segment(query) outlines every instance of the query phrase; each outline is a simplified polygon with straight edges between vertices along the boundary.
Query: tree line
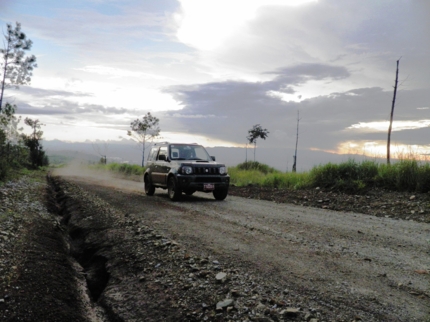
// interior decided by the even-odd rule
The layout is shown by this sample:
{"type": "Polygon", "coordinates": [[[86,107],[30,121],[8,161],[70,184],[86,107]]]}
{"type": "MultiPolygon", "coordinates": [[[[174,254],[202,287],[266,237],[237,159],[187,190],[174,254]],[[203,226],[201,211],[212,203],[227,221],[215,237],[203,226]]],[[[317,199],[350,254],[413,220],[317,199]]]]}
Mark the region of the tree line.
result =
{"type": "Polygon", "coordinates": [[[24,124],[31,128],[31,134],[27,135],[22,132],[23,128],[19,126],[22,117],[16,117],[17,106],[7,101],[4,93],[11,88],[17,88],[21,85],[26,85],[30,83],[33,71],[37,67],[35,55],[26,56],[26,52],[31,50],[32,42],[21,29],[21,24],[17,22],[15,26],[11,24],[7,24],[6,32],[3,33],[4,39],[3,43],[4,48],[0,49],[0,75],[1,79],[0,88],[0,181],[6,180],[11,171],[23,168],[35,169],[41,166],[45,166],[49,164],[49,160],[45,153],[41,144],[43,133],[40,128],[44,125],[37,119],[25,118],[24,124]]]}

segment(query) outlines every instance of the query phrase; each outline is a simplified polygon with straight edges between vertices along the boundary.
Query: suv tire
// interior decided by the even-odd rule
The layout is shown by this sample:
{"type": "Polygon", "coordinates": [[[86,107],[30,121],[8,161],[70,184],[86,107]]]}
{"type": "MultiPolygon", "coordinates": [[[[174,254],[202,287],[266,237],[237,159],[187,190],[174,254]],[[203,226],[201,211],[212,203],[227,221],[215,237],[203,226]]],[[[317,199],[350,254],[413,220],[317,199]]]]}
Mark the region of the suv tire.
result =
{"type": "Polygon", "coordinates": [[[180,199],[182,191],[181,193],[180,189],[178,192],[178,190],[175,178],[172,175],[168,180],[168,186],[167,184],[169,198],[173,201],[176,201],[180,199]]]}
{"type": "Polygon", "coordinates": [[[149,175],[146,175],[144,178],[144,184],[145,194],[149,196],[150,196],[154,195],[155,191],[155,187],[151,184],[149,177],[149,175]]]}
{"type": "Polygon", "coordinates": [[[217,189],[213,191],[213,196],[214,196],[216,200],[223,200],[227,197],[228,193],[228,189],[217,189]]]}

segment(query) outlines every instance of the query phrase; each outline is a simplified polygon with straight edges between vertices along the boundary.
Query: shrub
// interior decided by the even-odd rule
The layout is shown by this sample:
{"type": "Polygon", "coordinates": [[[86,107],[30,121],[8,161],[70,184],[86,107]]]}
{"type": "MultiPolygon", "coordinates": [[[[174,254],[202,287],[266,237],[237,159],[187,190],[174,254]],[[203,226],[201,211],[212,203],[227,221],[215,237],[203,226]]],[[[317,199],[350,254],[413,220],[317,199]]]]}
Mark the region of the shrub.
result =
{"type": "Polygon", "coordinates": [[[254,170],[259,171],[265,174],[276,172],[280,172],[279,171],[272,167],[269,167],[268,165],[260,163],[257,161],[248,161],[237,165],[237,168],[240,170],[254,170]]]}
{"type": "Polygon", "coordinates": [[[315,166],[310,172],[310,182],[312,186],[317,187],[329,188],[352,193],[359,192],[374,185],[378,176],[378,163],[371,161],[363,161],[362,163],[358,163],[353,160],[347,160],[349,161],[338,164],[329,163],[325,165],[315,166]]]}
{"type": "Polygon", "coordinates": [[[423,165],[418,169],[418,172],[417,185],[416,190],[419,192],[426,193],[430,191],[430,165],[427,163],[423,165]]]}
{"type": "Polygon", "coordinates": [[[386,189],[394,189],[396,186],[396,170],[392,165],[388,164],[380,164],[378,169],[378,173],[375,179],[375,186],[380,187],[386,189]]]}
{"type": "Polygon", "coordinates": [[[264,179],[265,175],[261,172],[257,170],[242,170],[238,167],[229,167],[228,172],[231,178],[231,184],[233,184],[237,186],[245,186],[254,184],[261,185],[264,179]]]}
{"type": "Polygon", "coordinates": [[[418,164],[416,160],[403,160],[393,166],[396,168],[396,184],[397,190],[402,191],[413,191],[417,188],[418,176],[418,164]]]}

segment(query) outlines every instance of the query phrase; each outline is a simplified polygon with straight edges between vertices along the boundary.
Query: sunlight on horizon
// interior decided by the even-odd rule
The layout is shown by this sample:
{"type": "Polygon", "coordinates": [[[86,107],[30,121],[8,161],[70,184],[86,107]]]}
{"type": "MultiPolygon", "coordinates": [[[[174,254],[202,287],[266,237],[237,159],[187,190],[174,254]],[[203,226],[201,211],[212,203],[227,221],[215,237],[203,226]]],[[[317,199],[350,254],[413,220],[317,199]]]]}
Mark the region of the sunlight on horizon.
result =
{"type": "MultiPolygon", "coordinates": [[[[373,158],[381,158],[385,159],[387,155],[387,141],[347,141],[339,144],[333,153],[340,154],[355,154],[373,158]]],[[[394,159],[405,159],[428,160],[430,157],[430,145],[412,145],[392,143],[390,147],[390,156],[394,159]]]]}
{"type": "MultiPolygon", "coordinates": [[[[351,125],[346,129],[363,130],[372,130],[378,132],[387,132],[389,125],[389,121],[374,121],[372,122],[360,122],[356,124],[351,125]]],[[[394,121],[393,124],[392,131],[398,131],[425,128],[430,126],[430,119],[422,119],[424,120],[412,121],[394,121]]]]}

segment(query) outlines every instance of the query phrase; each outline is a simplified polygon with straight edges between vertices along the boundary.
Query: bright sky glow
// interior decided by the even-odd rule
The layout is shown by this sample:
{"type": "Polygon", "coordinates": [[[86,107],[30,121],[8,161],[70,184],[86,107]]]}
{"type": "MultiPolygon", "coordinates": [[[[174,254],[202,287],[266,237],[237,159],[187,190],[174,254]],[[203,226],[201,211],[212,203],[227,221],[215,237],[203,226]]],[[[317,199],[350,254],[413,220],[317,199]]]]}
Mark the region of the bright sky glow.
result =
{"type": "Polygon", "coordinates": [[[239,32],[241,29],[246,27],[246,23],[254,18],[256,13],[261,7],[268,6],[297,6],[311,2],[317,2],[317,0],[213,0],[180,0],[181,6],[181,12],[175,15],[179,28],[177,34],[178,39],[182,42],[198,49],[207,51],[212,50],[225,43],[232,33],[239,32]]]}
{"type": "MultiPolygon", "coordinates": [[[[366,156],[372,158],[385,158],[387,149],[387,141],[374,141],[370,142],[366,141],[347,141],[340,144],[335,152],[339,154],[357,154],[366,156]]],[[[413,158],[417,160],[430,161],[430,145],[415,145],[397,144],[393,144],[390,149],[390,153],[392,158],[397,159],[411,159],[413,158]]]]}
{"type": "MultiPolygon", "coordinates": [[[[394,121],[392,127],[392,131],[398,131],[415,129],[426,128],[430,126],[430,119],[425,120],[411,121],[394,121]]],[[[379,122],[359,122],[361,123],[351,125],[348,129],[368,130],[372,131],[383,132],[387,132],[389,125],[389,121],[381,121],[379,122]]]]}

